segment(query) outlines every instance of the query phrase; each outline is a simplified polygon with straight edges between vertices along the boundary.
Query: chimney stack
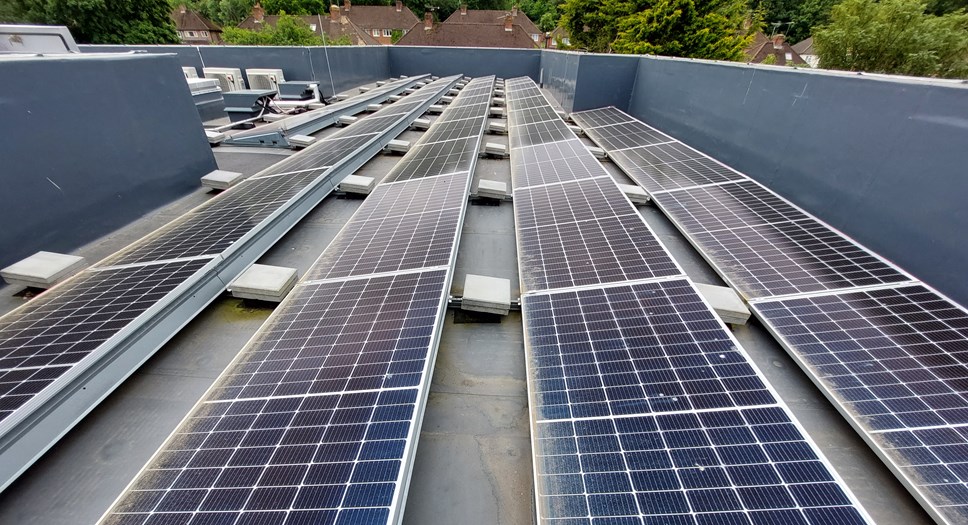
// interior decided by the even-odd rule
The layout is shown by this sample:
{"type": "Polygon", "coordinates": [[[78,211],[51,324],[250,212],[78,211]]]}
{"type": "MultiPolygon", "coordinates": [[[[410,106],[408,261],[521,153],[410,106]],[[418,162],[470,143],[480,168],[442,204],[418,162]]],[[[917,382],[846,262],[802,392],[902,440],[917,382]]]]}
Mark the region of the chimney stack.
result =
{"type": "Polygon", "coordinates": [[[396,12],[402,12],[402,6],[403,8],[402,0],[397,0],[395,4],[396,8],[396,12]]]}
{"type": "Polygon", "coordinates": [[[774,49],[782,49],[785,38],[784,35],[780,34],[776,34],[773,38],[773,43],[774,49]]]}
{"type": "Polygon", "coordinates": [[[344,0],[344,4],[343,7],[346,12],[349,12],[351,8],[351,1],[349,0],[344,0]]]}
{"type": "Polygon", "coordinates": [[[262,23],[264,20],[265,11],[259,2],[258,2],[252,7],[251,14],[252,17],[256,23],[262,23]]]}
{"type": "Polygon", "coordinates": [[[330,18],[332,22],[339,22],[341,17],[340,14],[340,8],[334,4],[330,6],[330,18]]]}
{"type": "Polygon", "coordinates": [[[433,29],[433,16],[431,12],[426,10],[424,18],[424,28],[425,30],[429,30],[433,29]]]}
{"type": "Polygon", "coordinates": [[[511,15],[512,17],[516,17],[518,13],[518,6],[516,5],[515,4],[512,8],[511,15]]]}
{"type": "Polygon", "coordinates": [[[187,12],[187,8],[185,4],[180,4],[179,7],[179,13],[184,14],[188,13],[187,12]]]}
{"type": "Polygon", "coordinates": [[[467,7],[468,7],[466,3],[462,3],[460,6],[460,12],[461,16],[466,16],[467,14],[467,7]]]}
{"type": "Polygon", "coordinates": [[[513,30],[513,26],[514,18],[510,13],[505,16],[504,25],[504,30],[508,32],[514,31],[513,30]]]}

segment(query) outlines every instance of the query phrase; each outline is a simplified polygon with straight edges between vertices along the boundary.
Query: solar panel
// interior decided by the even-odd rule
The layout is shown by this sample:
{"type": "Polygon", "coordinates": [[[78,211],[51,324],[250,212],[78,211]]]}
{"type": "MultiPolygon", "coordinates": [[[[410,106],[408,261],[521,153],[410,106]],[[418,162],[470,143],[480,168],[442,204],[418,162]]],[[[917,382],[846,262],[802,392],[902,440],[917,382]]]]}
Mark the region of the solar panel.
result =
{"type": "Polygon", "coordinates": [[[720,524],[725,523],[866,523],[865,517],[839,480],[775,398],[729,334],[686,279],[578,291],[525,295],[524,302],[531,395],[535,415],[534,434],[539,520],[543,523],[589,523],[610,519],[622,523],[720,524]]]}
{"type": "Polygon", "coordinates": [[[85,271],[75,278],[41,295],[0,320],[0,420],[4,419],[112,337],[207,264],[211,259],[198,259],[171,263],[98,271],[85,271]]]}
{"type": "Polygon", "coordinates": [[[968,312],[922,285],[912,285],[751,303],[753,310],[854,425],[892,466],[895,471],[944,522],[956,523],[968,520],[968,491],[966,427],[968,420],[968,312]]]}
{"type": "Polygon", "coordinates": [[[745,181],[746,177],[720,164],[713,159],[705,157],[665,163],[652,164],[648,161],[655,158],[649,153],[649,148],[631,148],[625,150],[609,152],[609,158],[641,186],[651,193],[731,181],[745,181]]]}
{"type": "Polygon", "coordinates": [[[607,176],[607,172],[578,139],[572,139],[566,141],[540,145],[518,150],[511,155],[511,168],[514,188],[519,188],[570,181],[592,177],[607,176]]]}
{"type": "Polygon", "coordinates": [[[522,229],[585,221],[627,215],[637,215],[635,209],[631,207],[620,190],[607,175],[599,178],[585,179],[558,184],[521,188],[515,194],[515,208],[520,211],[517,216],[517,227],[522,229]]]}
{"type": "Polygon", "coordinates": [[[570,116],[579,126],[586,130],[606,126],[622,123],[633,122],[639,122],[631,117],[613,107],[601,108],[574,113],[570,116]]]}
{"type": "Polygon", "coordinates": [[[251,523],[390,523],[399,512],[408,467],[405,453],[416,432],[416,405],[426,393],[426,379],[448,273],[437,271],[300,285],[268,324],[161,450],[107,517],[106,523],[153,522],[186,523],[190,520],[238,520],[251,523]]]}
{"type": "Polygon", "coordinates": [[[517,126],[514,133],[510,135],[510,145],[511,149],[527,146],[563,141],[570,139],[574,139],[574,134],[563,121],[557,119],[551,121],[541,122],[530,124],[522,124],[517,126]]]}
{"type": "MultiPolygon", "coordinates": [[[[467,171],[476,159],[480,143],[480,136],[427,144],[419,144],[409,150],[413,154],[406,157],[393,168],[384,180],[391,182],[403,181],[426,176],[467,171]]],[[[480,130],[482,120],[477,122],[480,130]]]]}
{"type": "Polygon", "coordinates": [[[638,125],[634,121],[589,129],[585,132],[597,143],[610,151],[674,142],[674,139],[663,133],[638,125]]]}

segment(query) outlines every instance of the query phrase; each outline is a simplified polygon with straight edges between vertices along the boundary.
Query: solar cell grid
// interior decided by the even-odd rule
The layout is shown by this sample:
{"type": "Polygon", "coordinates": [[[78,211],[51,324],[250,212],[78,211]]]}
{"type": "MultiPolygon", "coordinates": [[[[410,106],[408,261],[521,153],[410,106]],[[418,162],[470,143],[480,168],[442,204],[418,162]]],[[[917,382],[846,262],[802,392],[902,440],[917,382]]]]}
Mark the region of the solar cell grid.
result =
{"type": "Polygon", "coordinates": [[[670,281],[528,296],[524,300],[529,348],[529,363],[537,420],[548,420],[773,405],[776,401],[715,316],[686,279],[670,281]]]}
{"type": "Polygon", "coordinates": [[[415,146],[411,149],[406,157],[394,166],[385,178],[385,182],[396,182],[425,177],[429,174],[441,174],[461,172],[469,170],[477,158],[480,140],[478,136],[461,139],[415,146]]]}
{"type": "Polygon", "coordinates": [[[203,404],[170,441],[104,523],[114,525],[169,523],[255,523],[266,525],[287,523],[340,524],[387,523],[401,486],[401,464],[414,417],[417,389],[397,390],[295,398],[203,404]]]}
{"type": "Polygon", "coordinates": [[[608,176],[607,172],[595,158],[590,154],[579,139],[571,140],[517,149],[511,157],[511,167],[513,183],[516,190],[526,187],[603,176],[608,176]]]}
{"type": "Polygon", "coordinates": [[[624,196],[609,176],[592,179],[586,179],[559,184],[518,189],[515,193],[515,206],[517,213],[517,227],[521,229],[592,220],[623,215],[635,215],[636,211],[630,207],[624,196]]]}
{"type": "Polygon", "coordinates": [[[771,407],[699,413],[537,423],[535,436],[537,484],[542,522],[574,525],[598,523],[700,525],[783,525],[859,524],[868,523],[849,496],[781,408],[771,407]]]}
{"type": "Polygon", "coordinates": [[[635,122],[630,122],[589,129],[585,131],[596,143],[610,151],[620,149],[624,149],[649,145],[655,145],[676,141],[663,133],[649,129],[635,122]]]}
{"type": "Polygon", "coordinates": [[[43,294],[0,320],[0,420],[4,419],[127,325],[209,262],[204,259],[119,269],[86,272],[43,294]]]}
{"type": "Polygon", "coordinates": [[[602,108],[573,113],[571,117],[578,125],[584,129],[588,129],[628,122],[638,122],[631,117],[613,107],[602,108]]]}
{"type": "Polygon", "coordinates": [[[462,205],[466,198],[467,172],[451,176],[440,176],[417,179],[398,184],[379,184],[353,216],[354,221],[363,221],[436,211],[462,205]]]}
{"type": "Polygon", "coordinates": [[[549,121],[530,124],[523,124],[516,127],[510,135],[510,148],[514,149],[526,146],[531,146],[548,143],[575,139],[574,133],[568,129],[567,125],[560,120],[549,121]]]}
{"type": "Polygon", "coordinates": [[[747,180],[745,176],[734,171],[707,157],[654,165],[643,158],[643,154],[649,156],[647,148],[632,148],[619,151],[609,151],[609,157],[640,185],[651,193],[724,182],[747,180]]]}
{"type": "Polygon", "coordinates": [[[483,121],[485,120],[483,115],[480,113],[473,118],[454,120],[442,120],[431,130],[426,132],[421,138],[420,143],[423,144],[448,140],[453,140],[472,137],[476,137],[480,135],[483,121]]]}
{"type": "Polygon", "coordinates": [[[518,257],[521,270],[523,291],[529,292],[548,289],[591,285],[680,275],[681,271],[639,216],[625,215],[581,222],[518,230],[518,257]]]}
{"type": "Polygon", "coordinates": [[[811,219],[801,221],[759,225],[707,232],[699,231],[692,232],[692,240],[739,292],[748,298],[758,298],[910,281],[911,278],[827,227],[811,219]]]}
{"type": "Polygon", "coordinates": [[[561,118],[555,110],[546,104],[535,107],[527,108],[519,108],[515,103],[515,109],[507,115],[509,123],[512,127],[522,125],[550,121],[561,121],[561,118]]]}
{"type": "Polygon", "coordinates": [[[383,218],[367,221],[350,221],[331,244],[320,258],[308,279],[330,279],[339,277],[408,270],[447,265],[454,247],[462,203],[456,203],[455,207],[444,210],[399,216],[388,219],[383,218]]]}

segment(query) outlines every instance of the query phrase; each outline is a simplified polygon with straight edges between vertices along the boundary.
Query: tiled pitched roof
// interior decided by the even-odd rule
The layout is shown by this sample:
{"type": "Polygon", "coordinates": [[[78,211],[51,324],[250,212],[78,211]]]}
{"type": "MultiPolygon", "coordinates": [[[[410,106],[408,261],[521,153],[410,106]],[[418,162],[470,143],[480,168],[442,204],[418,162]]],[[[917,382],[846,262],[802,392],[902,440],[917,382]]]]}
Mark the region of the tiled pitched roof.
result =
{"type": "Polygon", "coordinates": [[[180,6],[172,11],[170,16],[174,22],[178,31],[200,31],[221,32],[221,28],[216,24],[194,10],[186,9],[183,13],[180,6]]]}
{"type": "Polygon", "coordinates": [[[814,50],[813,37],[808,37],[808,38],[792,46],[793,50],[802,55],[812,55],[816,54],[814,50]]]}
{"type": "Polygon", "coordinates": [[[402,30],[411,28],[421,20],[407,7],[403,5],[400,12],[396,12],[396,6],[365,6],[351,5],[350,10],[346,11],[345,6],[341,7],[341,14],[351,19],[358,27],[365,29],[395,29],[402,30]]]}
{"type": "Polygon", "coordinates": [[[465,47],[522,48],[535,48],[536,44],[530,35],[519,26],[515,25],[511,31],[506,31],[503,25],[483,24],[438,24],[431,30],[424,29],[423,21],[414,26],[398,41],[396,45],[431,46],[465,47]]]}
{"type": "Polygon", "coordinates": [[[778,49],[771,39],[761,32],[758,32],[754,37],[753,43],[745,50],[749,63],[763,63],[770,55],[774,56],[774,60],[773,64],[778,65],[806,65],[807,63],[785,40],[778,49]],[[792,56],[791,64],[786,59],[787,53],[792,56]]]}
{"type": "MultiPolygon", "coordinates": [[[[512,12],[503,10],[467,10],[463,16],[459,8],[445,20],[442,24],[491,24],[503,27],[505,16],[512,12]]],[[[519,10],[514,18],[514,25],[520,27],[528,34],[544,34],[526,14],[519,10]]]]}
{"type": "MultiPolygon", "coordinates": [[[[345,16],[341,16],[339,21],[334,21],[327,15],[301,15],[301,19],[314,30],[317,35],[324,36],[329,40],[336,40],[344,36],[349,37],[353,45],[380,45],[380,43],[345,16]]],[[[274,26],[279,19],[279,15],[265,15],[262,22],[258,22],[251,16],[247,17],[238,27],[253,30],[260,30],[267,25],[274,26]]]]}

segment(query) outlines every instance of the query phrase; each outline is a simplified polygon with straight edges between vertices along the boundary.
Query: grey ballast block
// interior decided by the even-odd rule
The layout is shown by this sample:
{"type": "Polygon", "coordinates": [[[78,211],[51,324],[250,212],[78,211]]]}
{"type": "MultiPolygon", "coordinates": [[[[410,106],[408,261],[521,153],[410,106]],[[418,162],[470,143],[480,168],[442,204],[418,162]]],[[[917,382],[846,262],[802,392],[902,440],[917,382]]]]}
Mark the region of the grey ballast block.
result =
{"type": "Polygon", "coordinates": [[[368,112],[376,112],[383,108],[382,104],[371,104],[367,105],[366,110],[368,112]]]}
{"type": "Polygon", "coordinates": [[[346,100],[351,97],[350,96],[350,95],[343,93],[339,94],[338,94],[334,97],[337,101],[341,101],[346,100]]]}
{"type": "Polygon", "coordinates": [[[443,112],[444,110],[444,106],[439,104],[435,104],[428,107],[427,112],[429,114],[439,114],[443,112]]]}
{"type": "Polygon", "coordinates": [[[498,117],[503,118],[505,115],[505,109],[502,107],[492,106],[489,110],[489,115],[493,117],[498,117]]]}
{"type": "Polygon", "coordinates": [[[574,133],[578,136],[582,136],[585,134],[583,129],[581,127],[574,125],[568,125],[568,128],[574,133]]]}
{"type": "Polygon", "coordinates": [[[460,92],[460,90],[455,88],[453,88],[448,91],[448,95],[455,96],[459,94],[460,92]]]}
{"type": "Polygon", "coordinates": [[[419,118],[413,121],[411,125],[412,129],[421,131],[429,129],[432,123],[429,119],[419,118]]]}
{"type": "Polygon", "coordinates": [[[376,86],[379,87],[383,86],[387,84],[387,81],[381,80],[376,82],[376,86]]]}
{"type": "Polygon", "coordinates": [[[217,145],[224,141],[225,137],[226,137],[224,133],[219,132],[210,130],[205,130],[205,134],[209,143],[212,145],[217,145]]]}
{"type": "Polygon", "coordinates": [[[282,301],[295,286],[297,279],[297,271],[293,268],[253,264],[234,281],[229,285],[228,289],[235,298],[250,299],[277,303],[282,301]]]}
{"type": "Polygon", "coordinates": [[[505,98],[501,97],[494,97],[492,100],[493,105],[496,106],[505,106],[506,102],[505,98]]]}
{"type": "Polygon", "coordinates": [[[464,293],[461,303],[461,309],[465,310],[505,315],[509,313],[511,300],[510,293],[510,280],[471,274],[467,274],[464,285],[464,293]]]}
{"type": "Polygon", "coordinates": [[[33,255],[0,270],[0,275],[8,284],[29,287],[46,289],[71,276],[88,265],[83,257],[40,251],[33,255]]]}
{"type": "Polygon", "coordinates": [[[375,185],[374,177],[359,176],[357,175],[348,175],[340,182],[339,187],[340,191],[356,194],[367,195],[372,191],[375,185]]]}
{"type": "Polygon", "coordinates": [[[408,141],[395,139],[389,141],[385,147],[385,151],[389,153],[399,153],[404,154],[410,150],[411,143],[408,141]]]}
{"type": "Polygon", "coordinates": [[[388,100],[392,102],[396,102],[402,100],[404,97],[401,95],[392,95],[388,97],[388,100]]]}
{"type": "Polygon", "coordinates": [[[449,104],[454,101],[455,97],[446,95],[441,97],[440,101],[444,103],[445,104],[449,104]]]}
{"type": "Polygon", "coordinates": [[[243,180],[243,174],[241,173],[223,170],[214,170],[201,178],[201,186],[219,190],[225,190],[235,185],[243,180]]]}
{"type": "Polygon", "coordinates": [[[483,198],[500,199],[504,199],[507,195],[507,184],[503,182],[481,179],[478,184],[476,195],[483,198]]]}
{"type": "Polygon", "coordinates": [[[364,86],[359,88],[359,92],[361,93],[365,93],[371,90],[371,88],[369,87],[364,86]]]}
{"type": "Polygon", "coordinates": [[[314,137],[306,135],[294,135],[287,138],[291,147],[296,148],[304,148],[309,146],[316,142],[317,139],[314,137]]]}
{"type": "Polygon", "coordinates": [[[719,317],[726,323],[736,325],[745,325],[750,316],[750,312],[739,296],[732,288],[696,283],[696,287],[700,293],[712,307],[719,317]]]}
{"type": "Polygon", "coordinates": [[[636,185],[618,184],[619,187],[629,200],[634,204],[647,204],[650,202],[650,198],[647,192],[641,187],[636,185]]]}
{"type": "Polygon", "coordinates": [[[608,158],[605,150],[597,147],[587,146],[587,150],[596,158],[600,160],[604,160],[608,158]]]}
{"type": "Polygon", "coordinates": [[[503,158],[508,156],[508,151],[507,147],[501,144],[493,143],[485,143],[483,151],[485,155],[503,158]]]}
{"type": "Polygon", "coordinates": [[[339,125],[349,125],[355,123],[358,119],[358,117],[347,115],[343,115],[338,118],[339,125]]]}
{"type": "Polygon", "coordinates": [[[499,134],[503,135],[508,133],[507,124],[502,122],[488,122],[487,132],[493,134],[499,134]]]}

